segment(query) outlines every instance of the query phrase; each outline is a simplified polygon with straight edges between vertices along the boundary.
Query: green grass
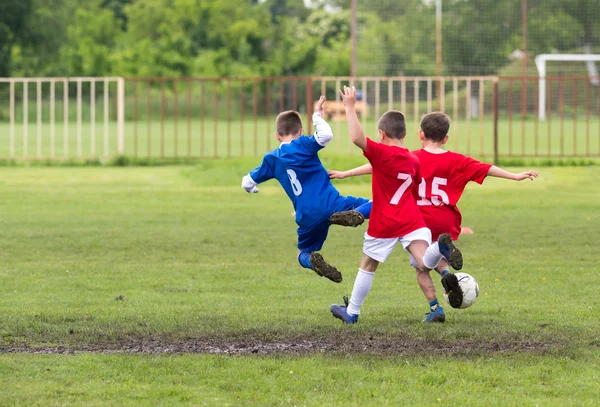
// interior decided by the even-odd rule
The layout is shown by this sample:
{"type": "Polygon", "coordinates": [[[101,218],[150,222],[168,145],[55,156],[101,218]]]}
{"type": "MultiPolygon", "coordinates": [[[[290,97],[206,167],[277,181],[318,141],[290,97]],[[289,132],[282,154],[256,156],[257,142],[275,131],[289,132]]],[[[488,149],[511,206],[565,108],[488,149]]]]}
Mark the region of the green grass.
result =
{"type": "Polygon", "coordinates": [[[34,405],[202,405],[221,406],[338,405],[365,406],[431,405],[532,406],[539,405],[594,406],[600,394],[598,364],[590,361],[597,360],[600,353],[594,349],[575,359],[571,356],[518,354],[498,357],[447,358],[443,356],[375,357],[363,355],[342,358],[325,355],[302,357],[235,357],[187,355],[165,356],[123,356],[91,355],[65,356],[9,355],[0,357],[0,372],[3,388],[0,393],[5,404],[34,405]]]}
{"type": "MultiPolygon", "coordinates": [[[[420,323],[428,307],[417,285],[406,254],[398,250],[379,271],[358,326],[344,327],[330,316],[328,306],[350,292],[361,255],[363,229],[332,228],[322,254],[342,270],[346,278],[339,286],[316,276],[297,265],[295,225],[289,200],[273,181],[264,185],[258,195],[246,195],[239,186],[240,178],[258,162],[257,158],[205,161],[189,167],[79,168],[27,167],[3,168],[0,175],[3,197],[0,203],[0,348],[113,349],[152,340],[167,344],[194,343],[209,340],[222,344],[247,342],[274,343],[306,341],[353,345],[333,352],[268,355],[116,355],[94,354],[58,355],[0,354],[0,405],[68,404],[89,405],[173,404],[244,405],[430,405],[439,403],[477,405],[593,405],[600,395],[598,380],[600,302],[596,293],[600,278],[596,245],[600,167],[544,168],[538,180],[518,183],[488,178],[483,186],[469,186],[461,203],[465,224],[476,232],[461,238],[467,271],[478,279],[481,290],[479,301],[467,311],[447,309],[447,324],[431,326],[420,323]],[[396,345],[395,349],[369,352],[369,342],[396,345]],[[421,352],[430,345],[438,351],[421,352]]],[[[367,178],[336,183],[343,194],[371,196],[367,178]]],[[[362,158],[329,155],[326,166],[344,169],[365,162],[362,158]]]]}
{"type": "MultiPolygon", "coordinates": [[[[243,122],[233,120],[229,125],[226,121],[192,120],[189,127],[185,119],[179,121],[167,120],[162,124],[158,121],[147,122],[141,121],[136,125],[132,122],[125,122],[124,154],[130,157],[220,157],[259,156],[277,146],[274,135],[274,117],[269,120],[260,117],[254,125],[250,117],[243,122]]],[[[498,128],[499,132],[498,148],[500,157],[540,155],[544,156],[600,155],[600,122],[597,117],[592,117],[588,125],[581,116],[576,123],[571,119],[565,119],[562,123],[557,116],[546,122],[535,123],[532,118],[522,124],[520,118],[514,117],[511,123],[502,115],[498,128]]],[[[62,122],[55,125],[54,157],[99,158],[113,157],[118,154],[116,122],[110,122],[108,136],[105,144],[103,123],[96,122],[94,141],[92,143],[91,126],[87,121],[82,124],[79,141],[76,122],[69,123],[68,137],[65,143],[62,122]]],[[[474,118],[469,124],[462,118],[454,118],[448,145],[449,149],[481,158],[492,158],[494,153],[493,121],[490,116],[482,122],[474,118]]],[[[15,125],[14,157],[38,158],[37,124],[29,123],[26,143],[21,122],[15,125]]],[[[327,149],[328,153],[360,155],[360,151],[349,142],[346,121],[330,121],[336,137],[327,149]]],[[[42,123],[39,153],[39,158],[49,158],[51,153],[50,124],[42,123]]],[[[0,126],[0,158],[10,158],[10,127],[4,121],[0,126]]],[[[414,149],[421,147],[417,134],[417,124],[412,116],[408,118],[407,146],[414,149]]],[[[376,134],[376,124],[371,116],[364,124],[365,132],[373,138],[376,134]]]]}

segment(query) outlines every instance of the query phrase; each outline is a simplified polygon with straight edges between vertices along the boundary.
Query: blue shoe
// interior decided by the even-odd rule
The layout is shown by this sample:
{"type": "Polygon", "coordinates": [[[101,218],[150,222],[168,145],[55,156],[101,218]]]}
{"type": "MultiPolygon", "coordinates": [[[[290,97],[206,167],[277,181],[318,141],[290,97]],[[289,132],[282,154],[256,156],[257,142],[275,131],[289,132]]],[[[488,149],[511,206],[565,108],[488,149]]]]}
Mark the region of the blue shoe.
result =
{"type": "Polygon", "coordinates": [[[333,316],[341,320],[346,324],[353,324],[357,323],[358,317],[360,315],[351,315],[347,313],[348,300],[347,297],[344,297],[345,306],[343,306],[336,304],[331,305],[330,309],[333,316]]]}
{"type": "Polygon", "coordinates": [[[434,311],[429,312],[426,317],[423,321],[424,322],[437,322],[441,323],[445,322],[446,318],[444,311],[442,307],[438,305],[437,309],[434,311]]]}
{"type": "Polygon", "coordinates": [[[441,234],[438,239],[438,244],[440,252],[446,259],[450,265],[453,269],[458,270],[462,269],[463,261],[462,254],[459,249],[455,247],[451,238],[450,234],[441,234]]]}

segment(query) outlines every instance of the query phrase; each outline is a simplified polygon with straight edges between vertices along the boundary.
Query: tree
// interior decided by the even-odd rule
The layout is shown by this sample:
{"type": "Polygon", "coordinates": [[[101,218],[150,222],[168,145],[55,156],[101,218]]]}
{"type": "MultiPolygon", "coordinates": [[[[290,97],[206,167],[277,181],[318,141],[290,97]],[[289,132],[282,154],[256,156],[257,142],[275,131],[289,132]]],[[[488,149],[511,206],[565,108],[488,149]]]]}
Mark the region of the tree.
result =
{"type": "Polygon", "coordinates": [[[26,27],[27,19],[32,10],[31,5],[31,0],[3,0],[0,4],[0,77],[9,76],[11,69],[11,63],[12,49],[14,45],[26,43],[28,41],[26,27]]]}
{"type": "Polygon", "coordinates": [[[76,11],[74,21],[67,29],[67,41],[61,48],[60,56],[67,64],[69,75],[78,76],[108,76],[115,73],[113,69],[114,56],[113,52],[120,30],[117,18],[111,10],[103,8],[100,0],[92,0],[76,11]]]}

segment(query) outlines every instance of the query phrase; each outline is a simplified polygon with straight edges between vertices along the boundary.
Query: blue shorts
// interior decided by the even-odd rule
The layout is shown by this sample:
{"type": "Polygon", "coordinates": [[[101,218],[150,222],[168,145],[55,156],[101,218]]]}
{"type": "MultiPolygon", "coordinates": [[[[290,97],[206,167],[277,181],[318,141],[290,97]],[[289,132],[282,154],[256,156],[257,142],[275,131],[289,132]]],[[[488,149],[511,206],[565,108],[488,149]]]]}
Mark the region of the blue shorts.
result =
{"type": "MultiPolygon", "coordinates": [[[[298,239],[298,249],[302,252],[313,252],[321,250],[327,237],[329,228],[331,224],[328,218],[307,229],[299,228],[297,229],[298,239]]],[[[369,199],[368,199],[349,196],[337,201],[332,213],[351,210],[363,205],[369,202],[369,199]]]]}

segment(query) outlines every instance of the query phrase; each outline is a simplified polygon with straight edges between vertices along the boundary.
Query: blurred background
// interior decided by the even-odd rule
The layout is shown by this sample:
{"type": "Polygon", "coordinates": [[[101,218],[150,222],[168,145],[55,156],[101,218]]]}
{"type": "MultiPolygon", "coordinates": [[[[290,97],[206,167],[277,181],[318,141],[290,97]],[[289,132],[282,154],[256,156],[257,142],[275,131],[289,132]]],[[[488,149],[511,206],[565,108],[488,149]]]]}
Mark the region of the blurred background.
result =
{"type": "MultiPolygon", "coordinates": [[[[600,2],[596,0],[230,0],[3,0],[0,6],[0,78],[0,156],[11,158],[104,158],[116,155],[159,157],[193,157],[258,154],[271,147],[272,120],[278,111],[296,108],[310,120],[313,99],[324,92],[330,101],[327,117],[341,122],[344,117],[335,90],[352,81],[362,94],[361,118],[367,126],[389,107],[403,110],[410,119],[411,133],[416,134],[420,115],[435,108],[447,111],[454,118],[454,149],[481,156],[600,156],[600,101],[596,61],[548,61],[547,80],[540,81],[535,56],[543,54],[597,55],[600,51],[600,2]]],[[[352,151],[343,143],[337,152],[352,151]]]]}

